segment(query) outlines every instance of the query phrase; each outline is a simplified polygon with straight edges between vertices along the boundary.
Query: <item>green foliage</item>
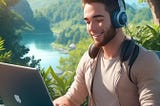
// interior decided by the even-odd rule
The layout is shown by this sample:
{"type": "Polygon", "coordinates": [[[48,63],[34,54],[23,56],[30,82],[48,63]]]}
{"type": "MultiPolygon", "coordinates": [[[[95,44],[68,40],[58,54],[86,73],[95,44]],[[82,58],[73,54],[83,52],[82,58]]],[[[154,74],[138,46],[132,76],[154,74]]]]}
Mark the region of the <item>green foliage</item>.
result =
{"type": "Polygon", "coordinates": [[[64,95],[70,86],[71,82],[72,83],[74,75],[74,72],[68,71],[62,72],[64,73],[59,73],[59,75],[56,73],[55,72],[52,68],[53,67],[49,67],[45,72],[42,68],[41,73],[41,74],[45,83],[46,84],[52,98],[53,99],[54,99],[60,96],[64,95]]]}
{"type": "Polygon", "coordinates": [[[0,51],[4,50],[3,46],[4,42],[4,39],[3,41],[1,37],[0,39],[0,51]]]}
{"type": "Polygon", "coordinates": [[[9,62],[10,61],[11,53],[12,55],[11,51],[5,52],[4,53],[5,48],[3,47],[4,43],[4,41],[0,36],[0,61],[3,62],[9,62]]]}
{"type": "MultiPolygon", "coordinates": [[[[47,79],[50,77],[44,77],[44,79],[48,80],[46,81],[45,81],[48,86],[49,91],[52,96],[52,98],[56,98],[65,94],[67,90],[70,86],[71,82],[72,83],[74,75],[75,75],[75,71],[79,62],[79,61],[81,57],[88,48],[88,45],[92,42],[90,38],[86,38],[88,39],[83,39],[76,45],[76,49],[69,52],[69,56],[65,58],[60,58],[60,66],[58,67],[61,71],[62,69],[62,73],[58,75],[57,76],[51,67],[47,68],[49,69],[45,72],[47,74],[42,76],[48,76],[52,75],[53,76],[49,78],[51,79],[47,79]],[[54,79],[54,83],[52,82],[52,78],[54,79]],[[51,86],[53,87],[50,87],[51,86]]],[[[83,106],[87,106],[87,98],[86,101],[81,105],[83,106]]]]}
{"type": "MultiPolygon", "coordinates": [[[[6,40],[5,41],[3,47],[4,45],[5,50],[2,52],[6,52],[11,51],[12,53],[9,63],[19,64],[21,65],[30,66],[30,62],[31,58],[29,57],[24,57],[24,55],[28,53],[29,49],[25,47],[25,46],[20,43],[21,39],[21,34],[22,30],[24,30],[30,27],[24,20],[21,16],[14,12],[9,9],[8,5],[6,6],[0,7],[1,8],[0,15],[0,32],[2,39],[6,40]]],[[[17,1],[17,0],[13,0],[11,4],[16,2],[13,1],[17,1]]],[[[7,1],[7,5],[9,2],[10,1],[7,1]]],[[[6,55],[7,57],[7,54],[6,55]]]]}
{"type": "Polygon", "coordinates": [[[20,1],[18,0],[0,0],[0,5],[7,6],[9,7],[14,5],[18,2],[20,1]]]}
{"type": "Polygon", "coordinates": [[[86,38],[88,37],[86,31],[85,32],[85,27],[80,27],[75,25],[74,27],[72,24],[73,28],[68,28],[59,33],[57,38],[55,42],[58,43],[62,44],[63,45],[68,45],[72,43],[76,43],[75,44],[79,42],[81,39],[86,38]]]}
{"type": "Polygon", "coordinates": [[[30,61],[30,62],[29,66],[35,68],[33,67],[38,67],[36,68],[40,69],[40,63],[41,59],[36,60],[34,56],[31,56],[30,61]]]}
{"type": "Polygon", "coordinates": [[[6,3],[8,7],[9,7],[13,6],[19,2],[19,0],[4,0],[6,3]]]}
{"type": "Polygon", "coordinates": [[[135,26],[137,27],[133,26],[130,26],[129,29],[131,29],[129,34],[128,32],[128,34],[133,37],[134,37],[134,38],[137,42],[138,43],[148,49],[153,50],[160,50],[160,26],[154,25],[145,25],[141,26],[135,26]]]}
{"type": "Polygon", "coordinates": [[[128,4],[127,6],[127,10],[126,10],[128,18],[128,20],[129,24],[140,25],[149,24],[147,23],[152,23],[152,14],[150,8],[147,7],[139,8],[138,9],[130,6],[128,4]]]}
{"type": "Polygon", "coordinates": [[[76,49],[69,52],[69,56],[65,58],[62,58],[61,56],[59,63],[60,61],[60,66],[58,68],[63,71],[69,71],[67,70],[74,71],[74,73],[76,69],[78,64],[81,57],[88,48],[88,46],[91,42],[91,39],[89,38],[85,39],[83,39],[76,45],[76,49]]]}
{"type": "MultiPolygon", "coordinates": [[[[83,14],[81,6],[81,1],[71,0],[61,0],[63,1],[58,1],[55,3],[47,7],[45,7],[45,9],[40,8],[38,11],[44,16],[51,22],[51,28],[53,32],[57,35],[56,42],[66,46],[67,44],[67,46],[72,43],[78,43],[81,39],[86,38],[87,38],[87,35],[84,22],[83,21],[83,14]]],[[[150,11],[149,7],[139,8],[132,7],[131,5],[127,5],[128,22],[132,24],[137,24],[141,23],[142,24],[151,23],[152,19],[151,11],[150,11]]]]}
{"type": "MultiPolygon", "coordinates": [[[[74,76],[75,72],[75,71],[79,62],[80,59],[84,53],[88,48],[88,45],[92,43],[90,42],[92,42],[90,38],[85,39],[80,40],[80,42],[76,45],[76,49],[69,52],[69,56],[66,58],[60,58],[60,66],[58,68],[64,72],[65,72],[69,71],[73,73],[74,76]]],[[[85,101],[81,106],[86,106],[88,105],[87,101],[88,102],[87,98],[85,101]]],[[[70,79],[71,81],[74,79],[70,79]]]]}
{"type": "Polygon", "coordinates": [[[141,2],[146,2],[148,0],[138,0],[138,2],[143,3],[141,2]]]}
{"type": "Polygon", "coordinates": [[[31,17],[34,19],[30,20],[31,22],[29,23],[33,25],[35,29],[33,30],[36,32],[51,32],[50,27],[50,23],[48,19],[42,14],[41,10],[36,10],[34,13],[34,17],[31,17]]]}
{"type": "Polygon", "coordinates": [[[136,14],[132,20],[132,23],[138,23],[142,24],[142,22],[145,23],[149,24],[147,23],[150,22],[151,23],[152,16],[151,12],[149,8],[142,8],[144,9],[139,9],[136,13],[136,14]],[[139,13],[140,13],[140,14],[139,15],[139,13]],[[146,14],[147,13],[149,14],[146,14]]]}
{"type": "Polygon", "coordinates": [[[0,5],[6,6],[6,4],[5,0],[0,0],[0,5]]]}
{"type": "Polygon", "coordinates": [[[62,44],[63,45],[67,45],[67,46],[71,44],[72,43],[78,43],[81,39],[86,38],[87,38],[88,35],[87,35],[85,27],[83,20],[83,16],[81,6],[81,1],[69,0],[62,0],[64,1],[60,1],[50,6],[49,6],[45,9],[38,10],[49,20],[50,20],[51,24],[52,30],[57,36],[56,43],[62,44]]]}

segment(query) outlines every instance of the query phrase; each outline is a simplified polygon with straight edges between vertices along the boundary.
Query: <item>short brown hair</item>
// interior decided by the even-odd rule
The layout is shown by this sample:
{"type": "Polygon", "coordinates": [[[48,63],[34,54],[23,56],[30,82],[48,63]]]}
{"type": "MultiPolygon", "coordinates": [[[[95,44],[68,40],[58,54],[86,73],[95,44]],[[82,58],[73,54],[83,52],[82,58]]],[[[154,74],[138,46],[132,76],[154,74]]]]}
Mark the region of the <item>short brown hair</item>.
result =
{"type": "Polygon", "coordinates": [[[106,11],[108,11],[110,13],[114,11],[115,9],[119,9],[118,0],[82,0],[82,6],[84,9],[85,4],[89,3],[87,4],[95,2],[104,4],[106,9],[106,11]]]}

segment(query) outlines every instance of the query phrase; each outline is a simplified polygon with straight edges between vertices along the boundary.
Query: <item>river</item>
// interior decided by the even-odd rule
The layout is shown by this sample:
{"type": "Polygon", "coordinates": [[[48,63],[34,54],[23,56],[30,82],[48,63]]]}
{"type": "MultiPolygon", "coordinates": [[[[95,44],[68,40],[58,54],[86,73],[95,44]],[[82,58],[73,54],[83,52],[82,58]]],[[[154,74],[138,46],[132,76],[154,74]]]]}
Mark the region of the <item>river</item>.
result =
{"type": "Polygon", "coordinates": [[[52,66],[53,69],[57,72],[60,70],[56,67],[60,65],[59,64],[60,57],[67,57],[68,54],[66,54],[61,51],[59,51],[55,49],[51,46],[52,41],[53,43],[52,33],[24,33],[22,39],[23,37],[22,43],[26,45],[25,46],[29,48],[30,50],[28,54],[26,55],[29,56],[34,56],[36,60],[37,59],[41,59],[40,63],[41,67],[42,68],[46,69],[50,66],[52,66]]]}

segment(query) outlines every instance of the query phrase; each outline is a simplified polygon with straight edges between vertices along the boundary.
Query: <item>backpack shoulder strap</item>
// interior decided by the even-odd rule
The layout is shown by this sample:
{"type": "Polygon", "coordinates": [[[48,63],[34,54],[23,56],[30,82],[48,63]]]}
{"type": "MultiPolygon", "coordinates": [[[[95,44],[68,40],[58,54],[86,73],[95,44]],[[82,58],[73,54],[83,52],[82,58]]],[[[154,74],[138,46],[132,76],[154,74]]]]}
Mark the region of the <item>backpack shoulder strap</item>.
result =
{"type": "Polygon", "coordinates": [[[132,83],[134,83],[132,79],[131,78],[131,68],[137,57],[139,53],[139,46],[135,44],[135,47],[131,56],[129,60],[128,67],[129,65],[128,76],[129,78],[132,83]]]}
{"type": "Polygon", "coordinates": [[[121,45],[120,58],[120,60],[122,63],[128,60],[133,52],[133,51],[135,47],[135,43],[133,39],[127,39],[123,41],[121,45]]]}
{"type": "Polygon", "coordinates": [[[131,70],[132,66],[136,59],[139,53],[139,47],[132,38],[131,40],[126,39],[128,40],[124,40],[121,46],[120,59],[120,60],[122,63],[128,60],[128,64],[129,68],[128,72],[128,76],[131,82],[133,83],[132,79],[131,78],[131,70]]]}

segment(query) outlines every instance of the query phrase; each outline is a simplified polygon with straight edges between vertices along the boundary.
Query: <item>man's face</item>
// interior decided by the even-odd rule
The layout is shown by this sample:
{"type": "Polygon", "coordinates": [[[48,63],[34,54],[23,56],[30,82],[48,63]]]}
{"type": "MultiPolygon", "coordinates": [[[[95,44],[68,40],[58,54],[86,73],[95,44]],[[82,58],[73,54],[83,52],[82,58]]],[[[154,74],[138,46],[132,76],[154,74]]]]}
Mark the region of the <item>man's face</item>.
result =
{"type": "Polygon", "coordinates": [[[91,3],[89,4],[85,4],[84,9],[84,19],[86,23],[87,27],[87,30],[89,34],[93,39],[94,40],[94,44],[99,47],[102,46],[106,45],[108,42],[112,40],[112,39],[115,35],[115,28],[112,27],[111,21],[109,13],[105,10],[105,8],[104,4],[100,3],[91,3]]]}

